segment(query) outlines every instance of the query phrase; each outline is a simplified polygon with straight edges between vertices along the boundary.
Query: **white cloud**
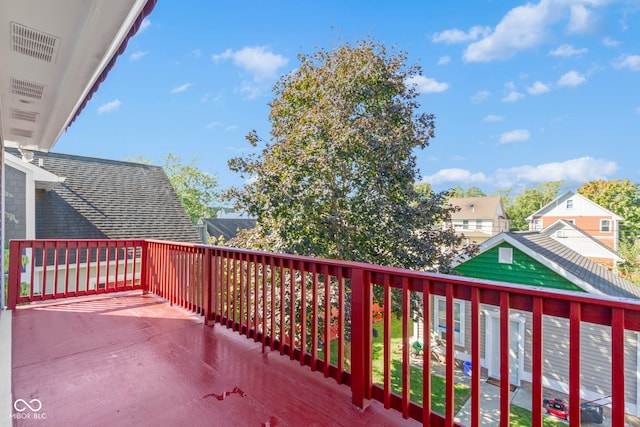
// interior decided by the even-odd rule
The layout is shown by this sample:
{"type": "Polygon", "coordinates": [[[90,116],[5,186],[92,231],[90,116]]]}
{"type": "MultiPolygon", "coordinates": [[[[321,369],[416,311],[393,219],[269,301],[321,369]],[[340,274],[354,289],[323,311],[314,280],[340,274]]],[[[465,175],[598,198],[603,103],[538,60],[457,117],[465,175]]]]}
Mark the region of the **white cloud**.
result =
{"type": "Polygon", "coordinates": [[[446,83],[437,82],[435,79],[426,77],[422,75],[417,75],[411,77],[407,79],[407,85],[415,85],[417,91],[422,94],[429,93],[437,93],[445,91],[448,89],[449,85],[446,83]]]}
{"type": "Polygon", "coordinates": [[[191,49],[190,55],[194,57],[198,58],[202,56],[202,52],[201,49],[193,49],[192,51],[191,49]]]}
{"type": "Polygon", "coordinates": [[[537,46],[546,38],[546,28],[552,20],[547,2],[542,1],[535,5],[530,3],[511,9],[501,20],[490,35],[468,46],[464,53],[464,59],[469,62],[488,62],[508,58],[520,51],[537,46]]]}
{"type": "Polygon", "coordinates": [[[617,68],[627,68],[630,70],[635,72],[640,71],[640,55],[623,55],[614,62],[614,66],[617,68]]]}
{"type": "Polygon", "coordinates": [[[138,51],[132,53],[129,58],[132,61],[137,61],[141,59],[143,57],[149,53],[147,52],[138,50],[138,51]]]}
{"type": "Polygon", "coordinates": [[[432,40],[435,43],[443,42],[449,44],[461,43],[476,40],[481,37],[487,36],[490,32],[490,27],[474,26],[467,32],[457,29],[450,29],[433,35],[432,40]]]}
{"type": "Polygon", "coordinates": [[[144,18],[138,31],[138,33],[141,33],[148,29],[151,25],[151,23],[150,19],[146,18],[144,18]]]}
{"type": "Polygon", "coordinates": [[[223,125],[222,124],[222,122],[217,121],[213,121],[206,125],[206,128],[209,129],[223,125]]]}
{"type": "Polygon", "coordinates": [[[606,179],[618,170],[617,162],[598,159],[594,159],[590,157],[580,157],[582,158],[573,159],[562,162],[555,162],[532,166],[529,165],[497,170],[493,178],[494,185],[500,188],[507,188],[517,184],[538,183],[552,181],[564,180],[570,182],[586,182],[601,179],[606,179]]]}
{"type": "Polygon", "coordinates": [[[472,95],[470,99],[472,103],[480,103],[487,99],[488,99],[491,94],[492,93],[486,90],[482,90],[482,91],[477,92],[473,95],[472,95]]]}
{"type": "Polygon", "coordinates": [[[566,73],[558,80],[557,84],[560,86],[571,87],[575,87],[580,85],[586,82],[586,78],[581,73],[572,70],[566,73]]]}
{"type": "Polygon", "coordinates": [[[438,59],[437,65],[445,65],[450,63],[451,61],[451,57],[449,56],[443,56],[438,59]]]}
{"type": "Polygon", "coordinates": [[[550,89],[548,85],[539,81],[536,81],[533,85],[528,88],[527,87],[527,92],[532,95],[538,95],[546,93],[550,91],[550,89]]]}
{"type": "Polygon", "coordinates": [[[601,2],[594,0],[541,0],[535,4],[530,2],[512,9],[504,15],[493,31],[485,37],[469,45],[462,56],[466,62],[487,62],[507,59],[524,50],[535,48],[549,39],[550,33],[555,24],[567,19],[567,28],[569,32],[576,32],[580,33],[592,29],[596,16],[589,7],[599,6],[601,2]]]}
{"type": "Polygon", "coordinates": [[[607,36],[602,40],[602,44],[605,46],[610,47],[615,47],[619,45],[620,45],[620,41],[613,39],[607,36]]]}
{"type": "Polygon", "coordinates": [[[563,180],[569,182],[587,182],[600,179],[607,179],[618,170],[617,162],[587,157],[582,157],[561,162],[555,162],[536,165],[526,165],[496,170],[492,175],[488,176],[480,172],[473,172],[463,169],[443,169],[430,176],[423,177],[423,181],[428,182],[435,186],[454,186],[459,185],[464,186],[485,184],[492,185],[497,188],[509,188],[519,185],[524,185],[563,180]]]}
{"type": "Polygon", "coordinates": [[[531,135],[529,131],[521,129],[519,130],[515,130],[503,133],[500,137],[500,144],[504,144],[516,142],[523,142],[529,140],[531,135]]]}
{"type": "Polygon", "coordinates": [[[596,17],[592,10],[587,9],[584,4],[573,4],[570,9],[570,14],[568,26],[569,32],[576,33],[585,33],[596,27],[596,17]]]}
{"type": "Polygon", "coordinates": [[[481,184],[487,182],[487,177],[482,173],[473,173],[467,170],[458,168],[453,168],[449,169],[443,169],[432,175],[423,177],[422,181],[427,182],[435,186],[440,185],[444,185],[450,183],[454,183],[463,182],[469,184],[481,184]]]}
{"type": "Polygon", "coordinates": [[[572,45],[568,44],[563,44],[558,47],[550,52],[551,55],[557,56],[568,57],[580,55],[588,52],[587,48],[576,49],[572,45]]]}
{"type": "Polygon", "coordinates": [[[498,115],[493,115],[492,114],[485,116],[483,119],[484,122],[499,122],[504,120],[505,118],[504,116],[498,115]]]}
{"type": "Polygon", "coordinates": [[[98,114],[109,113],[118,110],[121,105],[122,104],[120,100],[116,99],[116,100],[111,101],[104,104],[98,107],[97,110],[98,114]]]}
{"type": "Polygon", "coordinates": [[[186,91],[188,88],[192,86],[191,83],[185,83],[185,84],[175,87],[170,91],[172,94],[179,93],[186,91]]]}
{"type": "Polygon", "coordinates": [[[278,70],[286,65],[290,61],[282,55],[273,53],[263,46],[255,46],[253,47],[245,47],[240,50],[236,51],[229,49],[220,54],[212,55],[213,62],[219,62],[231,59],[233,64],[252,74],[253,81],[258,82],[274,79],[278,77],[278,70]]]}
{"type": "Polygon", "coordinates": [[[636,111],[636,114],[640,115],[640,106],[638,107],[637,107],[635,111],[636,111]]]}
{"type": "Polygon", "coordinates": [[[516,91],[511,91],[505,96],[501,99],[504,102],[515,102],[525,96],[521,93],[516,91]]]}

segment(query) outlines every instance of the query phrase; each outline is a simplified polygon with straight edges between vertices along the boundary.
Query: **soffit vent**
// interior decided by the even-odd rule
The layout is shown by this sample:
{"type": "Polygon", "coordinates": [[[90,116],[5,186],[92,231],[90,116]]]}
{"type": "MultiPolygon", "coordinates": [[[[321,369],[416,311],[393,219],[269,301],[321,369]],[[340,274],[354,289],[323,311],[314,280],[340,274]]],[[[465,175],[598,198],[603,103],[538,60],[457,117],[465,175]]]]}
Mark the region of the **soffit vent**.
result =
{"type": "Polygon", "coordinates": [[[24,80],[19,79],[11,78],[11,88],[12,94],[36,99],[40,100],[43,98],[45,87],[45,85],[24,80]]]}
{"type": "Polygon", "coordinates": [[[30,28],[14,22],[11,22],[11,46],[13,51],[50,63],[54,62],[57,54],[60,39],[51,35],[30,28]]]}
{"type": "Polygon", "coordinates": [[[33,135],[33,131],[31,130],[16,128],[11,128],[10,133],[16,136],[24,137],[27,138],[31,138],[33,135]]]}
{"type": "Polygon", "coordinates": [[[26,121],[34,123],[37,121],[38,114],[37,112],[29,111],[25,111],[16,109],[12,109],[11,112],[11,118],[13,119],[26,121]]]}

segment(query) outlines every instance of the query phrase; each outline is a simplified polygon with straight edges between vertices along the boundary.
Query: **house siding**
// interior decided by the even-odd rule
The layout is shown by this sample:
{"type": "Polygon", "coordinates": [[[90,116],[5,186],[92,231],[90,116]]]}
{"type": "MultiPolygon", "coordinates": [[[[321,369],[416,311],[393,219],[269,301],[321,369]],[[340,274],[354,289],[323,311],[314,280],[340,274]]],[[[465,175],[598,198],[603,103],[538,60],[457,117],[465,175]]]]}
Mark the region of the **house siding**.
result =
{"type": "MultiPolygon", "coordinates": [[[[610,327],[582,322],[580,343],[581,353],[581,366],[590,368],[581,370],[581,388],[590,392],[605,396],[611,395],[611,334],[610,327]]],[[[543,337],[545,351],[543,357],[543,375],[547,381],[551,381],[568,387],[569,379],[569,320],[550,316],[544,316],[543,323],[543,337]]],[[[637,405],[637,381],[636,377],[637,339],[633,332],[625,331],[625,399],[627,403],[637,405]]],[[[530,355],[531,342],[529,341],[527,349],[530,355]]]]}
{"type": "Polygon", "coordinates": [[[536,286],[558,289],[577,291],[584,291],[582,289],[555,273],[547,267],[536,261],[529,256],[507,243],[502,243],[455,267],[455,271],[463,276],[536,286]],[[513,248],[513,264],[508,264],[497,263],[499,248],[513,248]]]}
{"type": "Polygon", "coordinates": [[[5,198],[5,207],[6,213],[4,225],[6,240],[17,239],[25,239],[27,231],[26,192],[26,173],[6,165],[5,166],[5,183],[6,187],[5,198]]]}
{"type": "Polygon", "coordinates": [[[557,216],[537,216],[533,219],[541,219],[543,228],[547,227],[559,220],[572,220],[577,227],[589,234],[610,248],[615,250],[616,230],[616,221],[610,216],[603,215],[593,216],[583,216],[576,212],[575,211],[574,216],[569,215],[557,216]],[[600,232],[600,220],[607,220],[611,221],[610,232],[600,232]]]}
{"type": "MultiPolygon", "coordinates": [[[[587,392],[584,398],[589,399],[611,395],[611,334],[610,327],[583,322],[580,335],[581,365],[590,369],[582,369],[581,388],[587,392]]],[[[568,319],[544,315],[543,320],[543,374],[546,387],[567,393],[569,381],[569,323],[568,319]]],[[[635,369],[638,349],[635,332],[625,331],[625,401],[631,405],[637,405],[637,373],[635,369]]],[[[510,310],[510,315],[524,320],[525,324],[523,342],[524,358],[522,382],[531,378],[532,370],[533,339],[532,332],[532,313],[515,310],[510,310]]],[[[486,315],[480,315],[480,356],[484,363],[484,368],[488,366],[486,350],[486,319],[488,314],[498,312],[500,307],[482,304],[480,311],[486,315]]],[[[466,333],[464,348],[456,345],[457,357],[463,360],[470,360],[471,348],[471,334],[466,333]]],[[[471,321],[470,304],[465,303],[465,323],[467,332],[471,330],[471,321]]]]}

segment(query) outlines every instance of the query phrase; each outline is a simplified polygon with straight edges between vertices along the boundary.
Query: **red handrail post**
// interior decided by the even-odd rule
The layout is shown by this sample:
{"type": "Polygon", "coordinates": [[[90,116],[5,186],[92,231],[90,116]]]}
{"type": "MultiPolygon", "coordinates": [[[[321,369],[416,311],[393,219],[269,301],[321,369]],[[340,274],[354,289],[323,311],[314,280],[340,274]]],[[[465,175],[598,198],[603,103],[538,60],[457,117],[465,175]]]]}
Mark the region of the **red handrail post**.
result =
{"type": "Polygon", "coordinates": [[[9,266],[7,289],[8,296],[7,301],[7,308],[12,310],[16,308],[20,289],[20,275],[22,267],[22,257],[20,241],[10,241],[9,266]]]}
{"type": "Polygon", "coordinates": [[[143,295],[149,293],[148,272],[150,265],[148,258],[148,245],[149,245],[148,241],[144,240],[140,242],[141,246],[141,261],[140,274],[142,291],[143,295]]]}
{"type": "Polygon", "coordinates": [[[363,269],[353,269],[351,277],[351,377],[352,403],[357,407],[364,410],[369,404],[370,385],[371,331],[368,325],[367,316],[371,316],[371,295],[366,277],[367,275],[363,269]]]}
{"type": "Polygon", "coordinates": [[[204,261],[203,270],[203,305],[205,325],[209,326],[214,324],[212,313],[212,287],[215,285],[212,277],[212,261],[213,252],[211,248],[205,248],[203,252],[204,261]]]}

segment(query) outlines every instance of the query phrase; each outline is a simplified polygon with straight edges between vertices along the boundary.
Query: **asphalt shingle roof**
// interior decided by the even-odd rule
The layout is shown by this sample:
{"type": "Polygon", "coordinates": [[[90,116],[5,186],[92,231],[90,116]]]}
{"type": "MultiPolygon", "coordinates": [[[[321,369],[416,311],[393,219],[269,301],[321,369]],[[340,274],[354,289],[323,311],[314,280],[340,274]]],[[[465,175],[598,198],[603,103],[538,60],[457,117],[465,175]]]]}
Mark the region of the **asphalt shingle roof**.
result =
{"type": "Polygon", "coordinates": [[[163,169],[157,166],[55,153],[35,152],[34,165],[42,160],[42,168],[66,179],[64,183],[58,184],[49,192],[36,191],[36,238],[99,238],[122,239],[147,238],[195,243],[199,242],[198,232],[185,212],[163,169]]]}
{"type": "Polygon", "coordinates": [[[256,219],[242,218],[203,218],[201,221],[205,224],[209,235],[216,238],[223,236],[226,242],[237,235],[239,229],[253,229],[256,225],[256,219]]]}
{"type": "Polygon", "coordinates": [[[500,211],[501,197],[497,196],[484,196],[482,197],[464,197],[460,198],[456,197],[451,197],[447,203],[453,206],[458,206],[461,210],[451,213],[451,217],[453,220],[460,219],[494,219],[500,211]]]}
{"type": "Polygon", "coordinates": [[[534,251],[548,260],[558,265],[563,269],[607,295],[616,297],[635,298],[640,298],[640,288],[612,272],[605,267],[585,257],[543,233],[535,232],[525,232],[521,233],[507,233],[513,238],[523,245],[534,251]]]}

